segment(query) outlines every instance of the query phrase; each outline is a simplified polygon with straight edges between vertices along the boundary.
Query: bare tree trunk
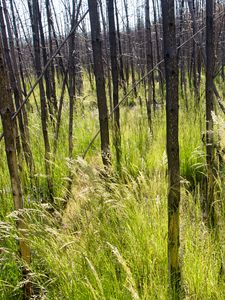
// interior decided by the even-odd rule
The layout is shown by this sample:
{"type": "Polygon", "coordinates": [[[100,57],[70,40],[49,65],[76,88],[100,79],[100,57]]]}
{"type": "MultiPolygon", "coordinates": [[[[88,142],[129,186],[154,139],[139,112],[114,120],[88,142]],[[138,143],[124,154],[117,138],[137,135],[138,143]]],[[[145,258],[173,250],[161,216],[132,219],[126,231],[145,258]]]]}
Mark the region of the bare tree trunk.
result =
{"type": "Polygon", "coordinates": [[[122,50],[121,37],[119,23],[118,11],[117,4],[117,0],[115,0],[115,4],[116,20],[117,28],[118,46],[119,52],[120,70],[120,74],[121,84],[123,88],[124,95],[126,95],[127,91],[126,86],[124,74],[124,70],[123,55],[122,50]]]}
{"type": "Polygon", "coordinates": [[[215,64],[214,34],[214,23],[213,19],[214,5],[214,0],[206,0],[206,156],[208,171],[207,191],[206,200],[206,208],[207,216],[209,225],[213,227],[215,224],[214,208],[213,205],[214,200],[213,165],[214,158],[213,139],[213,125],[212,112],[214,109],[214,103],[213,80],[215,64]]]}
{"type": "MultiPolygon", "coordinates": [[[[107,74],[108,92],[110,108],[110,113],[112,113],[113,108],[112,91],[111,81],[110,70],[110,63],[108,50],[107,41],[107,31],[106,33],[107,24],[104,15],[102,1],[99,1],[100,11],[101,11],[101,15],[103,26],[103,31],[105,44],[105,48],[106,66],[107,74]]],[[[104,51],[103,52],[104,54],[104,51]]]]}
{"type": "Polygon", "coordinates": [[[124,0],[125,13],[126,17],[126,29],[128,41],[128,47],[130,58],[130,60],[129,58],[131,70],[132,86],[135,99],[137,96],[137,90],[135,84],[135,77],[134,64],[133,49],[131,39],[131,32],[129,23],[128,8],[127,0],[124,0]]]}
{"type": "Polygon", "coordinates": [[[105,85],[104,72],[102,58],[102,44],[100,34],[100,23],[97,4],[97,0],[88,0],[89,11],[90,17],[91,26],[92,44],[93,52],[94,70],[96,82],[97,99],[98,103],[99,116],[100,128],[101,144],[102,156],[103,164],[107,166],[110,165],[110,150],[109,139],[108,118],[107,103],[106,98],[105,85]]]}
{"type": "MultiPolygon", "coordinates": [[[[12,116],[14,112],[13,105],[13,101],[12,96],[10,92],[10,86],[6,69],[3,57],[2,44],[0,41],[0,99],[1,97],[0,106],[0,111],[2,122],[5,144],[5,148],[7,159],[8,166],[10,177],[15,210],[19,210],[23,208],[22,190],[20,182],[17,160],[15,142],[15,121],[12,121],[12,116]]],[[[30,249],[26,241],[25,224],[21,217],[17,222],[17,227],[20,235],[19,244],[20,249],[21,257],[26,265],[29,266],[31,261],[31,256],[30,249]]],[[[28,270],[25,266],[23,271],[24,279],[24,298],[28,300],[32,294],[32,285],[27,276],[28,270]]]]}
{"type": "MultiPolygon", "coordinates": [[[[193,81],[194,88],[195,94],[196,104],[198,105],[200,101],[199,86],[198,87],[197,64],[197,52],[195,40],[193,40],[193,44],[192,61],[193,81]]],[[[191,15],[192,20],[192,24],[193,36],[197,31],[196,12],[196,9],[193,0],[188,0],[188,4],[191,15]]]]}
{"type": "Polygon", "coordinates": [[[176,28],[175,21],[174,0],[161,0],[162,7],[163,25],[164,51],[166,83],[166,106],[167,128],[167,145],[168,167],[168,180],[169,184],[168,189],[168,266],[170,290],[173,299],[179,299],[181,275],[179,259],[179,214],[180,192],[180,178],[179,155],[178,128],[178,116],[179,112],[178,105],[178,63],[176,41],[176,28]]]}
{"type": "MultiPolygon", "coordinates": [[[[146,72],[148,73],[153,67],[152,45],[151,36],[151,30],[150,17],[149,4],[149,0],[145,0],[145,31],[146,47],[145,45],[146,51],[146,72]]],[[[151,109],[153,101],[152,88],[152,74],[147,77],[147,98],[146,102],[147,110],[148,123],[150,131],[152,132],[152,116],[151,109]]]]}
{"type": "MultiPolygon", "coordinates": [[[[3,0],[3,6],[6,23],[7,25],[8,37],[11,53],[11,57],[9,53],[7,54],[8,58],[8,63],[11,75],[10,75],[12,87],[13,87],[15,100],[17,109],[21,104],[23,99],[22,90],[19,74],[15,51],[14,42],[7,8],[5,0],[3,0]]],[[[19,126],[21,134],[21,139],[24,153],[26,162],[30,172],[31,180],[31,185],[34,173],[34,163],[32,153],[30,147],[30,142],[28,124],[28,120],[27,113],[25,107],[24,107],[19,115],[19,126]]],[[[8,46],[7,37],[5,36],[4,40],[6,41],[4,43],[7,48],[8,46]]],[[[2,35],[6,34],[5,30],[3,30],[2,35]]],[[[7,51],[9,52],[9,48],[7,51]]]]}
{"type": "MultiPolygon", "coordinates": [[[[74,108],[75,88],[75,60],[74,56],[75,40],[75,34],[76,33],[72,34],[69,40],[69,60],[68,65],[69,85],[69,158],[72,159],[73,147],[73,116],[74,108]]],[[[72,29],[75,23],[75,0],[73,0],[72,17],[71,23],[71,27],[72,29]]]]}
{"type": "MultiPolygon", "coordinates": [[[[157,23],[157,19],[156,6],[155,1],[158,2],[158,0],[152,0],[153,5],[154,21],[155,34],[156,44],[156,54],[157,62],[161,61],[160,50],[160,33],[158,32],[157,23]]],[[[163,84],[163,75],[162,77],[163,71],[161,66],[159,66],[159,74],[160,86],[162,95],[162,97],[164,93],[163,84]]]]}
{"type": "Polygon", "coordinates": [[[118,72],[117,53],[116,32],[115,26],[114,11],[114,1],[112,0],[107,0],[108,17],[109,23],[109,39],[110,43],[111,65],[111,69],[113,85],[113,108],[117,107],[114,112],[114,143],[116,151],[116,155],[117,169],[119,173],[121,170],[121,144],[120,123],[120,110],[118,106],[119,100],[118,79],[118,72]]]}
{"type": "MultiPolygon", "coordinates": [[[[48,132],[47,119],[47,113],[46,100],[43,80],[42,77],[39,81],[39,87],[41,107],[41,119],[43,136],[44,140],[45,154],[45,167],[47,179],[49,195],[50,196],[50,200],[53,201],[53,186],[51,170],[50,159],[50,145],[48,132]]],[[[33,38],[35,62],[35,66],[37,77],[39,77],[40,76],[42,72],[41,63],[40,42],[39,37],[39,15],[38,0],[32,0],[33,2],[33,12],[32,10],[30,0],[28,0],[28,3],[30,7],[30,14],[32,25],[33,38]]]]}
{"type": "MultiPolygon", "coordinates": [[[[50,2],[51,1],[47,0],[45,1],[47,17],[48,31],[48,38],[49,46],[50,58],[53,54],[53,43],[52,34],[53,20],[51,11],[50,2]]],[[[49,77],[50,75],[51,87],[51,96],[55,112],[57,112],[57,106],[56,91],[55,72],[55,70],[54,63],[51,64],[50,72],[49,77]]]]}
{"type": "MultiPolygon", "coordinates": [[[[56,99],[53,99],[52,96],[54,97],[52,93],[52,86],[50,78],[50,74],[49,67],[45,72],[44,76],[45,80],[46,94],[50,117],[53,124],[54,124],[54,120],[53,116],[57,111],[57,106],[56,99]]],[[[39,27],[40,38],[42,53],[43,62],[44,66],[47,64],[48,60],[48,56],[46,44],[45,40],[44,31],[42,23],[42,19],[38,1],[37,2],[37,8],[39,27]]]]}

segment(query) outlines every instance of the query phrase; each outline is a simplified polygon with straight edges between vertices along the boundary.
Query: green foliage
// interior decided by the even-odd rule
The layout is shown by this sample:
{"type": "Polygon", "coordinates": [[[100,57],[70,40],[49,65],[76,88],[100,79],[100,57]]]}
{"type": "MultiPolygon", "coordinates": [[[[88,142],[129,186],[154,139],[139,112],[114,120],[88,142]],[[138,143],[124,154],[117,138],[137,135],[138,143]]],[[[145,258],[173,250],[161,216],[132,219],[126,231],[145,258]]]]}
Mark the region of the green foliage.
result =
{"type": "MultiPolygon", "coordinates": [[[[47,189],[43,157],[44,153],[40,118],[35,109],[29,113],[31,145],[35,163],[35,187],[31,187],[28,171],[24,163],[21,173],[26,207],[20,214],[12,213],[13,206],[3,144],[0,145],[1,162],[0,189],[1,206],[0,211],[0,300],[22,299],[22,279],[21,275],[22,263],[17,252],[17,242],[19,238],[15,229],[15,220],[22,214],[26,220],[32,254],[32,264],[30,268],[30,278],[33,284],[35,293],[42,299],[54,300],[69,299],[167,299],[167,173],[165,108],[162,104],[153,115],[153,136],[149,131],[145,106],[141,107],[137,102],[135,106],[124,105],[121,110],[122,154],[122,171],[120,177],[115,174],[114,149],[112,149],[113,167],[110,174],[105,174],[102,168],[99,137],[90,149],[85,162],[81,158],[98,127],[98,116],[94,92],[85,86],[85,95],[77,98],[74,125],[74,162],[68,162],[68,106],[66,97],[64,107],[56,156],[51,158],[53,173],[55,200],[58,210],[52,214],[47,203],[47,189]],[[72,194],[65,211],[60,209],[67,186],[69,167],[74,173],[72,194]]],[[[216,198],[219,204],[218,211],[219,222],[216,237],[202,222],[200,185],[205,175],[205,157],[202,136],[204,129],[204,112],[202,104],[196,112],[192,95],[189,95],[189,111],[185,111],[185,103],[181,98],[180,127],[180,154],[182,185],[181,216],[181,245],[182,283],[184,299],[225,299],[225,283],[220,270],[223,259],[225,243],[224,232],[225,208],[221,200],[224,196],[224,185],[222,175],[218,180],[216,198]]],[[[50,140],[53,145],[53,125],[49,123],[50,140]]],[[[141,87],[140,95],[144,98],[141,87]]],[[[131,98],[128,103],[134,103],[131,98]]]]}

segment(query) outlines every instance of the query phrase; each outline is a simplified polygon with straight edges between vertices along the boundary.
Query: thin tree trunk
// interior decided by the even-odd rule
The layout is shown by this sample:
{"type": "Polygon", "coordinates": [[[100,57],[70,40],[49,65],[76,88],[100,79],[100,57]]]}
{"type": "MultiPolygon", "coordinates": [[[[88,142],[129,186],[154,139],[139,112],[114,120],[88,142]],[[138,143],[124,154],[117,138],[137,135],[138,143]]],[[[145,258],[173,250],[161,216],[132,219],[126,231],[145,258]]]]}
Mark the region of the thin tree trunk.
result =
{"type": "Polygon", "coordinates": [[[93,52],[94,70],[96,82],[96,86],[98,106],[99,114],[100,130],[101,142],[102,158],[104,166],[110,166],[110,150],[109,139],[108,118],[108,114],[106,97],[105,86],[104,72],[102,58],[102,44],[100,34],[100,23],[98,11],[97,0],[88,0],[89,11],[90,17],[91,26],[92,44],[93,52]]]}
{"type": "MultiPolygon", "coordinates": [[[[49,106],[49,114],[52,122],[54,125],[54,120],[53,116],[57,111],[57,106],[56,101],[52,99],[52,86],[50,78],[50,72],[49,67],[45,72],[44,76],[45,80],[46,93],[48,108],[49,106]]],[[[48,56],[45,39],[43,26],[42,23],[42,19],[38,1],[37,2],[37,8],[39,27],[40,38],[42,53],[43,62],[44,66],[47,64],[48,60],[48,56]]]]}
{"type": "Polygon", "coordinates": [[[108,92],[110,108],[110,113],[112,112],[113,108],[112,91],[111,81],[110,70],[110,62],[108,50],[107,43],[107,31],[106,33],[107,24],[104,15],[102,1],[99,2],[99,3],[101,14],[103,26],[103,30],[105,45],[105,52],[106,62],[107,74],[108,92]]]}
{"type": "Polygon", "coordinates": [[[132,86],[135,99],[137,96],[137,90],[135,84],[135,75],[134,64],[133,49],[131,39],[131,32],[129,23],[128,8],[127,0],[124,0],[125,13],[126,17],[126,28],[128,43],[128,47],[130,59],[129,58],[131,70],[132,86]]]}
{"type": "MultiPolygon", "coordinates": [[[[19,175],[16,152],[15,139],[15,121],[12,121],[12,116],[14,112],[13,105],[13,101],[12,96],[10,92],[10,86],[8,76],[3,58],[2,45],[0,41],[0,99],[1,97],[0,106],[0,111],[2,122],[5,144],[5,148],[7,159],[8,166],[10,177],[15,210],[19,210],[23,208],[22,190],[19,175]]],[[[21,257],[26,265],[23,270],[24,282],[24,299],[29,300],[32,294],[32,285],[27,276],[28,272],[27,266],[30,266],[31,259],[31,255],[29,246],[26,241],[25,224],[21,217],[17,222],[17,228],[19,232],[20,236],[19,243],[19,248],[21,257]]]]}
{"type": "MultiPolygon", "coordinates": [[[[157,62],[161,61],[160,50],[160,44],[159,37],[160,33],[158,33],[157,23],[157,19],[156,6],[155,1],[158,2],[158,0],[152,0],[153,5],[154,21],[155,34],[156,44],[156,54],[157,62]]],[[[159,71],[160,87],[163,98],[164,93],[163,82],[163,75],[162,77],[163,71],[161,65],[159,67],[160,73],[159,71]]]]}
{"type": "MultiPolygon", "coordinates": [[[[47,179],[49,195],[51,201],[53,201],[53,186],[51,170],[50,159],[50,145],[48,132],[47,119],[47,113],[46,100],[43,80],[42,77],[39,81],[39,87],[41,107],[41,119],[43,136],[44,140],[45,156],[45,167],[47,179]]],[[[30,0],[28,0],[28,3],[30,7],[30,14],[32,25],[33,38],[35,62],[35,66],[37,77],[39,77],[40,76],[42,72],[41,63],[40,42],[39,37],[39,15],[38,0],[32,0],[33,2],[33,10],[32,12],[30,0]]]]}
{"type": "MultiPolygon", "coordinates": [[[[47,17],[48,31],[48,38],[49,46],[50,58],[53,54],[53,47],[52,32],[53,22],[51,10],[50,3],[50,1],[48,0],[45,1],[47,17]]],[[[56,91],[55,72],[55,70],[54,63],[51,64],[50,72],[51,90],[51,96],[55,112],[57,112],[57,106],[56,91]]]]}
{"type": "MultiPolygon", "coordinates": [[[[147,73],[153,68],[153,64],[152,59],[153,59],[152,54],[152,50],[151,31],[150,17],[149,4],[149,0],[145,0],[145,31],[146,47],[145,45],[146,51],[146,69],[147,73]]],[[[147,77],[147,98],[146,102],[147,110],[148,123],[150,131],[152,132],[152,116],[151,109],[153,101],[152,88],[152,74],[147,77]]]]}
{"type": "MultiPolygon", "coordinates": [[[[119,102],[118,77],[118,72],[117,53],[116,32],[114,14],[114,1],[112,0],[107,0],[108,17],[109,23],[109,39],[110,43],[111,65],[111,69],[113,85],[113,108],[117,107],[119,102]]],[[[120,111],[119,106],[114,112],[114,142],[116,153],[117,169],[119,173],[121,170],[121,144],[120,123],[120,111]]]]}
{"type": "MultiPolygon", "coordinates": [[[[194,40],[193,39],[193,43],[192,61],[193,78],[193,82],[195,94],[196,104],[198,105],[200,101],[199,87],[198,85],[197,66],[197,53],[196,44],[194,40]]],[[[195,34],[197,30],[196,13],[195,5],[193,0],[188,0],[188,4],[192,20],[192,25],[193,35],[195,34]]]]}
{"type": "Polygon", "coordinates": [[[121,84],[123,88],[124,95],[126,95],[127,91],[126,86],[124,74],[124,68],[123,57],[122,48],[121,37],[119,24],[118,9],[117,4],[117,0],[115,0],[115,4],[116,20],[117,28],[118,46],[119,52],[120,70],[120,74],[121,84]]]}
{"type": "Polygon", "coordinates": [[[180,289],[181,273],[179,259],[179,214],[180,192],[180,178],[179,155],[178,128],[178,115],[179,111],[178,106],[178,62],[176,40],[176,32],[174,4],[174,0],[161,0],[162,7],[163,25],[164,51],[166,83],[166,108],[167,130],[167,145],[168,167],[168,180],[169,184],[168,189],[168,266],[170,290],[172,299],[179,299],[180,289]]]}
{"type": "Polygon", "coordinates": [[[206,0],[206,156],[208,171],[207,191],[206,198],[206,208],[207,216],[209,225],[213,227],[215,225],[214,210],[213,204],[214,200],[213,165],[214,158],[213,139],[213,125],[212,112],[214,109],[214,100],[213,81],[215,62],[214,36],[214,23],[213,19],[214,5],[214,0],[206,0]]]}
{"type": "MultiPolygon", "coordinates": [[[[0,20],[2,32],[2,36],[3,42],[6,61],[8,67],[11,86],[13,90],[16,108],[18,108],[22,102],[22,92],[20,82],[19,73],[16,60],[14,47],[14,43],[12,34],[7,10],[5,1],[3,1],[3,7],[5,14],[5,18],[8,30],[8,34],[11,51],[11,57],[10,54],[9,47],[3,14],[2,7],[0,7],[0,20]]],[[[33,171],[34,164],[33,163],[32,155],[29,144],[29,140],[28,121],[26,112],[24,107],[22,111],[18,117],[18,122],[21,135],[21,140],[26,162],[32,177],[33,171]]]]}

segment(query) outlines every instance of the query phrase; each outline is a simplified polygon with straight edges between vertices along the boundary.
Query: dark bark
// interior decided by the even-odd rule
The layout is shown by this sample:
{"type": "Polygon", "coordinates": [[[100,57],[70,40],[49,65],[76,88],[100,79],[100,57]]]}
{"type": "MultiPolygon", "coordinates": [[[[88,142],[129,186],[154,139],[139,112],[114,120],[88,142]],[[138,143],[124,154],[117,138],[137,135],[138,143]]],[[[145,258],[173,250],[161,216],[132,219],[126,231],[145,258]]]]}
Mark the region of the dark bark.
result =
{"type": "MultiPolygon", "coordinates": [[[[146,51],[146,68],[147,74],[152,68],[153,70],[153,61],[152,50],[151,31],[150,15],[149,6],[149,0],[145,0],[145,31],[146,47],[145,45],[146,51]]],[[[147,98],[146,102],[147,110],[148,123],[150,130],[151,132],[152,130],[152,115],[151,111],[153,102],[153,92],[152,94],[153,88],[153,73],[150,73],[152,74],[148,76],[147,81],[147,98]]]]}
{"type": "MultiPolygon", "coordinates": [[[[17,63],[14,46],[14,40],[12,35],[11,26],[6,5],[5,1],[3,0],[4,15],[3,15],[2,6],[0,9],[0,19],[2,32],[2,36],[3,42],[6,61],[9,72],[10,83],[13,90],[16,108],[18,109],[22,101],[22,91],[20,81],[18,68],[17,63]],[[6,32],[4,17],[5,16],[8,32],[6,32]],[[8,39],[7,37],[8,34],[8,39]],[[10,45],[10,50],[9,48],[10,45]]],[[[34,169],[34,164],[30,148],[29,141],[29,137],[28,122],[27,113],[24,107],[18,117],[18,123],[20,131],[21,137],[21,141],[26,162],[32,176],[34,169]]]]}
{"type": "Polygon", "coordinates": [[[102,43],[100,35],[100,23],[98,11],[97,0],[88,0],[89,12],[90,16],[91,28],[92,44],[93,52],[94,70],[96,82],[97,100],[98,104],[99,116],[100,128],[101,144],[102,156],[103,164],[107,166],[110,164],[110,150],[109,139],[108,118],[108,114],[106,97],[105,86],[104,72],[102,58],[102,43]]]}
{"type": "MultiPolygon", "coordinates": [[[[102,21],[103,25],[103,30],[105,46],[105,50],[106,66],[107,76],[108,92],[110,108],[110,113],[112,112],[113,108],[112,90],[111,80],[110,67],[110,63],[108,47],[107,30],[106,32],[107,26],[107,25],[104,14],[103,9],[102,1],[99,2],[99,3],[101,14],[102,21]]],[[[104,51],[101,52],[104,53],[104,51]]]]}
{"type": "Polygon", "coordinates": [[[130,65],[131,71],[132,86],[135,99],[137,96],[137,90],[135,84],[135,76],[134,63],[133,50],[131,38],[131,31],[129,23],[128,7],[127,0],[124,0],[125,13],[126,19],[126,30],[128,42],[128,49],[129,53],[128,53],[130,57],[129,58],[130,65]]]}
{"type": "MultiPolygon", "coordinates": [[[[111,64],[111,68],[113,87],[113,108],[117,107],[117,106],[119,102],[119,88],[118,83],[119,85],[118,76],[117,50],[116,33],[114,14],[114,1],[112,0],[107,0],[108,17],[109,23],[109,36],[110,48],[111,64]]],[[[114,112],[114,143],[116,151],[116,155],[117,169],[120,173],[121,167],[121,144],[120,123],[120,111],[119,106],[114,112]]]]}
{"type": "MultiPolygon", "coordinates": [[[[51,57],[53,54],[53,33],[52,35],[53,20],[51,11],[50,2],[51,1],[47,0],[45,1],[47,17],[48,31],[48,32],[49,52],[51,57]]],[[[50,79],[51,83],[51,97],[55,111],[56,113],[57,111],[57,106],[56,91],[55,72],[54,62],[53,64],[52,62],[49,74],[50,79]]]]}
{"type": "MultiPolygon", "coordinates": [[[[197,71],[198,71],[197,66],[197,52],[195,40],[193,40],[193,50],[191,58],[192,62],[193,83],[194,88],[196,103],[197,104],[199,104],[200,100],[199,88],[198,84],[198,80],[197,71]]],[[[193,36],[197,31],[196,12],[196,9],[193,0],[188,0],[188,4],[192,20],[192,24],[193,36]]]]}
{"type": "Polygon", "coordinates": [[[166,88],[166,103],[167,145],[168,167],[168,247],[168,260],[169,282],[171,295],[173,299],[179,299],[180,289],[181,273],[179,259],[179,214],[180,192],[180,178],[179,155],[178,128],[178,115],[179,111],[178,107],[178,62],[176,40],[176,31],[174,5],[174,0],[161,0],[163,21],[164,54],[165,64],[166,88]]]}
{"type": "Polygon", "coordinates": [[[121,37],[119,23],[118,11],[117,4],[117,0],[115,0],[115,6],[116,18],[117,30],[118,44],[119,54],[120,68],[119,68],[121,84],[123,88],[124,95],[126,95],[127,91],[126,86],[124,72],[124,68],[123,57],[122,48],[121,37]]]}
{"type": "MultiPolygon", "coordinates": [[[[50,159],[50,146],[48,130],[47,121],[47,109],[45,93],[43,80],[42,77],[39,81],[39,88],[41,107],[41,116],[42,130],[44,142],[45,154],[45,167],[47,179],[48,188],[50,200],[53,201],[53,186],[51,170],[50,159]]],[[[39,13],[38,0],[32,0],[33,8],[31,5],[30,0],[28,0],[28,4],[30,8],[30,15],[32,24],[33,42],[34,47],[35,67],[36,73],[38,78],[42,74],[41,59],[40,45],[39,28],[39,13]]]]}
{"type": "Polygon", "coordinates": [[[213,82],[215,62],[214,36],[214,22],[213,18],[214,6],[214,0],[206,0],[206,87],[205,85],[206,91],[206,156],[208,172],[207,184],[206,207],[207,216],[208,220],[207,220],[210,226],[215,226],[214,209],[213,203],[214,201],[213,164],[214,158],[213,135],[213,125],[212,112],[214,109],[214,99],[213,82]]]}
{"type": "MultiPolygon", "coordinates": [[[[6,154],[9,173],[11,182],[12,194],[14,202],[14,207],[16,211],[23,208],[22,190],[19,175],[16,152],[15,121],[12,121],[12,116],[14,111],[13,104],[13,100],[10,88],[10,85],[6,68],[3,57],[2,44],[0,40],[0,99],[1,97],[0,106],[0,111],[2,122],[5,144],[5,150],[6,154]]],[[[19,232],[20,237],[19,242],[19,248],[22,260],[28,265],[30,264],[31,260],[31,254],[29,246],[26,240],[26,228],[22,216],[17,222],[17,228],[19,232]]],[[[29,300],[32,295],[32,286],[27,275],[28,271],[25,266],[23,270],[24,280],[24,299],[29,300]]]]}

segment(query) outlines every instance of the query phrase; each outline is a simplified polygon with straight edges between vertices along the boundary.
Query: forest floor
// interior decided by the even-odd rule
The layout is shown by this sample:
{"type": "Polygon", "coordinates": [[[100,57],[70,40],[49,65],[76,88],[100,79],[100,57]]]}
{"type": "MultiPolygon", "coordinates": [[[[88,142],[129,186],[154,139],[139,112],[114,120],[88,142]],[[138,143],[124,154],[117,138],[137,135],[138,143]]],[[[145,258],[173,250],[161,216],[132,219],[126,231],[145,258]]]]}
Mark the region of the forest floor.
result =
{"type": "MultiPolygon", "coordinates": [[[[53,158],[55,203],[59,209],[52,214],[49,209],[46,180],[44,169],[42,135],[40,117],[34,108],[29,114],[32,151],[35,161],[37,185],[31,189],[27,170],[24,165],[21,174],[21,179],[24,189],[25,210],[18,213],[13,212],[10,184],[4,151],[4,142],[0,146],[0,205],[0,300],[22,299],[21,285],[23,285],[21,273],[22,263],[17,252],[18,236],[15,227],[15,221],[22,213],[27,222],[28,237],[32,252],[32,262],[29,275],[38,299],[60,300],[85,299],[168,299],[167,288],[168,284],[167,265],[167,170],[166,147],[165,110],[164,104],[155,111],[152,136],[149,131],[144,98],[142,107],[138,104],[121,107],[122,157],[122,171],[119,177],[113,167],[109,176],[103,176],[99,142],[99,138],[91,148],[85,161],[81,157],[98,128],[98,116],[94,93],[85,87],[85,95],[77,99],[74,126],[74,162],[69,162],[68,157],[68,107],[64,105],[57,155],[53,158]],[[66,190],[68,179],[68,168],[73,172],[72,191],[65,210],[60,209],[66,190]]],[[[182,189],[180,212],[181,230],[180,252],[182,271],[182,287],[183,299],[225,299],[225,283],[223,271],[225,242],[224,170],[219,171],[216,184],[216,196],[217,226],[215,230],[210,230],[203,221],[201,209],[201,194],[200,183],[205,174],[205,157],[202,136],[204,129],[204,94],[199,109],[195,109],[193,95],[188,95],[188,112],[182,99],[180,106],[180,154],[182,189]]],[[[225,131],[222,118],[217,118],[216,133],[225,136],[225,131]]],[[[51,138],[53,143],[53,129],[50,125],[51,138]]]]}

